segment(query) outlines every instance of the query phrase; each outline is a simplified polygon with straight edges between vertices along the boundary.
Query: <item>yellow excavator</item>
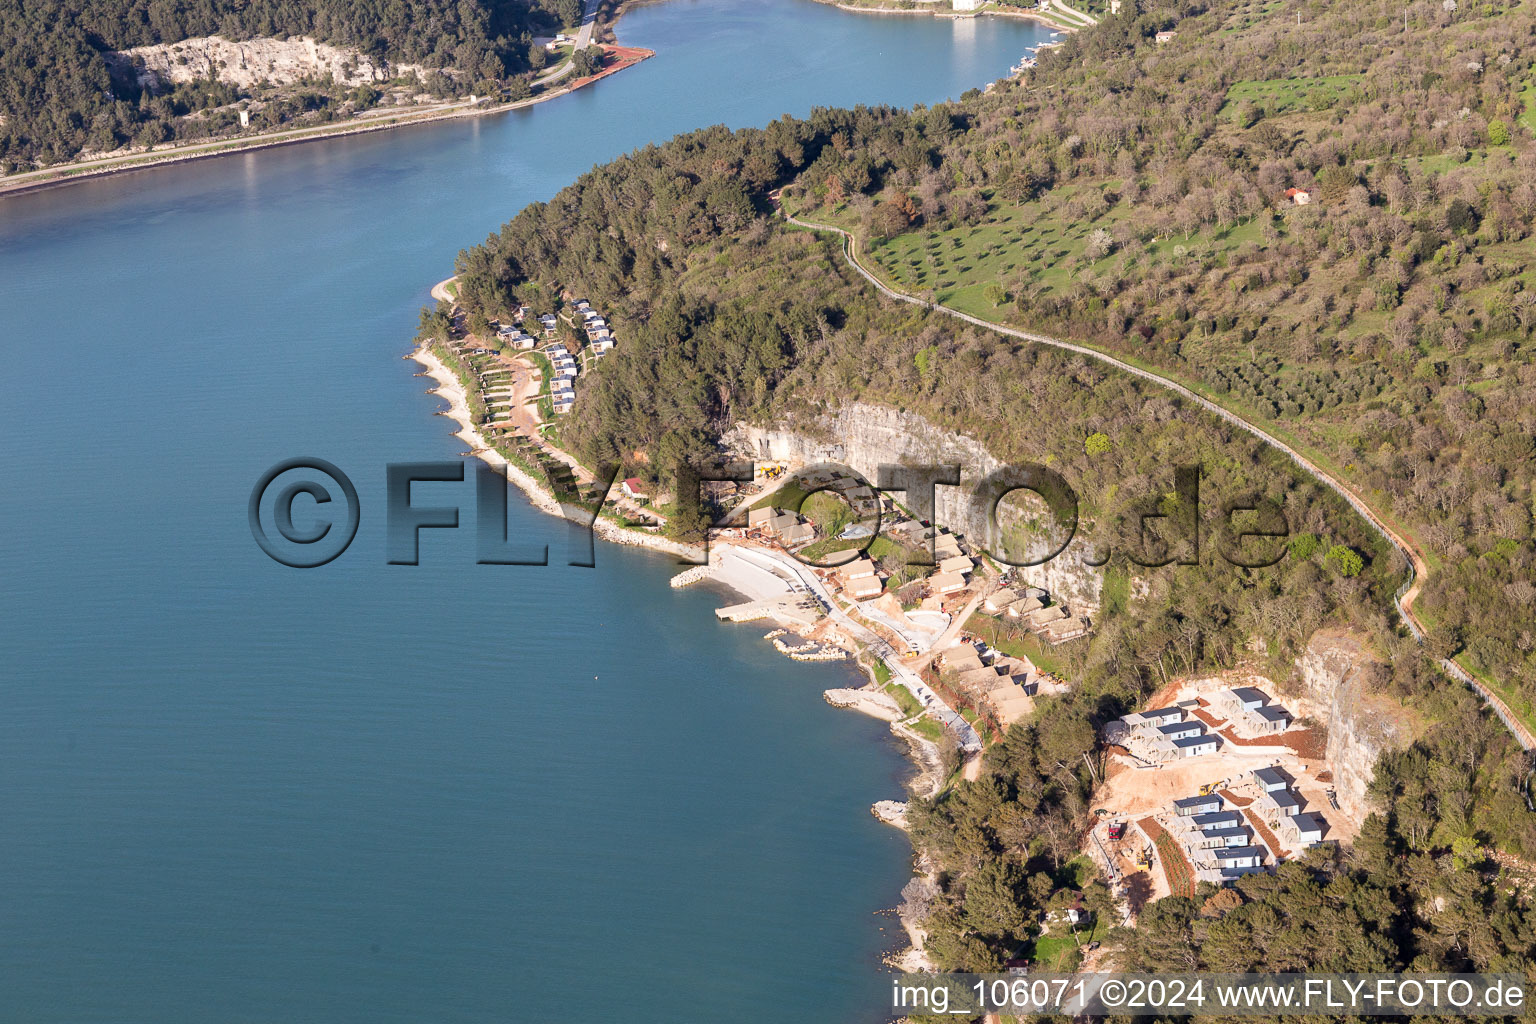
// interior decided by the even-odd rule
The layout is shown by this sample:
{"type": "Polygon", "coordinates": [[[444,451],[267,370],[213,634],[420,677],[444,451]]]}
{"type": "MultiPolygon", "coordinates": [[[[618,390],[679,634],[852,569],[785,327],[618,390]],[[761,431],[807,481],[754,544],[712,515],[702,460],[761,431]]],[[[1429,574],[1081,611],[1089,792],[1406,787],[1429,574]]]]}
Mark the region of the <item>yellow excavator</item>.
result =
{"type": "Polygon", "coordinates": [[[1219,789],[1220,783],[1213,782],[1201,786],[1198,795],[1203,796],[1209,795],[1219,789]]]}
{"type": "Polygon", "coordinates": [[[1153,859],[1153,849],[1149,846],[1144,848],[1142,852],[1136,861],[1137,868],[1146,870],[1151,870],[1153,859]]]}

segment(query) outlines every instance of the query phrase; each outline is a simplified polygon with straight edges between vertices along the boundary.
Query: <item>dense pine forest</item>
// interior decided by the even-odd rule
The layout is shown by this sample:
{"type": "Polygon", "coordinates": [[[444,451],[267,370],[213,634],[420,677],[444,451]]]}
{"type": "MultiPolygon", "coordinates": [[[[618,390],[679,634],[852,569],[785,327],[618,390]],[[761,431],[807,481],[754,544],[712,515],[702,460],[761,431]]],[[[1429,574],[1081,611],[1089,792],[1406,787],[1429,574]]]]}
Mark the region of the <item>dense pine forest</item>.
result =
{"type": "MultiPolygon", "coordinates": [[[[460,75],[439,80],[438,87],[451,88],[458,79],[468,88],[499,82],[529,70],[532,35],[580,22],[582,0],[409,0],[388,4],[359,4],[336,0],[257,0],[237,3],[226,0],[41,0],[0,5],[0,173],[68,159],[85,150],[104,153],[129,143],[150,144],[203,135],[211,128],[205,120],[184,121],[185,114],[221,107],[236,98],[231,89],[212,82],[153,96],[112,80],[102,53],[217,34],[233,41],[270,37],[307,36],[322,42],[353,47],[375,59],[454,69],[460,75]]],[[[324,83],[315,83],[308,106],[326,103],[324,83]]],[[[303,111],[303,100],[289,114],[303,111]]]]}
{"type": "Polygon", "coordinates": [[[1049,702],[990,751],[982,777],[913,804],[914,840],[942,866],[940,891],[924,896],[934,951],[945,967],[994,968],[1065,884],[1061,865],[1088,826],[1098,725],[1144,701],[1164,675],[1227,668],[1258,635],[1279,678],[1318,628],[1335,625],[1362,634],[1384,661],[1373,688],[1430,723],[1421,740],[1377,765],[1375,813],[1353,847],[1242,880],[1235,890],[1160,901],[1119,945],[1132,967],[1529,970],[1536,955],[1536,918],[1490,850],[1536,859],[1536,823],[1522,795],[1529,759],[1469,691],[1441,676],[1432,659],[1455,651],[1527,717],[1536,703],[1535,556],[1531,533],[1536,455],[1536,142],[1536,22],[1525,8],[1497,2],[1126,2],[1119,13],[1048,54],[1023,78],[924,109],[823,110],[749,131],[701,130],[598,168],[547,203],[532,206],[458,261],[465,304],[487,314],[580,292],[614,313],[626,343],[600,365],[560,432],[580,457],[663,478],[677,458],[707,456],[733,422],[810,423],[818,410],[856,399],[888,403],[979,439],[1000,459],[1048,462],[1078,487],[1091,528],[1107,538],[1171,489],[1168,466],[1200,462],[1215,493],[1268,495],[1283,506],[1293,534],[1288,558],[1268,569],[1166,569],[1131,609],[1107,607],[1093,638],[1071,650],[1072,694],[1049,702]],[[1434,560],[1421,608],[1433,631],[1423,649],[1401,631],[1390,603],[1406,569],[1338,499],[1247,435],[1154,387],[1053,349],[1035,347],[880,297],[845,264],[833,239],[784,224],[777,202],[798,215],[854,230],[890,284],[991,319],[1086,342],[1163,370],[1312,452],[1412,536],[1434,560]],[[1341,545],[1359,558],[1327,559],[1341,545]]]}

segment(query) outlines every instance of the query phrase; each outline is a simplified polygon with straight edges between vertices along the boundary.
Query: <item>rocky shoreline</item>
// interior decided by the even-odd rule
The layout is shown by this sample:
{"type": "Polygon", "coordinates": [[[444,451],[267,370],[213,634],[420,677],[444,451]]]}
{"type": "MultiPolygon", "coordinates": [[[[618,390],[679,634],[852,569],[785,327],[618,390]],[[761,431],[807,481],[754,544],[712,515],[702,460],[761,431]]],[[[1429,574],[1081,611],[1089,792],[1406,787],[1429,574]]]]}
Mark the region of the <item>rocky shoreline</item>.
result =
{"type": "MultiPolygon", "coordinates": [[[[454,435],[467,443],[476,456],[492,466],[505,469],[508,480],[518,487],[536,509],[556,517],[571,518],[547,487],[496,451],[475,427],[461,380],[425,343],[408,355],[425,368],[426,375],[437,382],[431,393],[447,401],[450,408],[444,413],[458,425],[454,435]]],[[[832,706],[854,710],[888,722],[892,733],[904,740],[917,772],[910,785],[914,792],[932,796],[943,782],[943,760],[939,746],[905,725],[899,704],[883,691],[871,668],[863,664],[869,680],[865,687],[828,689],[823,698],[832,706]]],[[[599,516],[593,524],[593,532],[605,541],[658,551],[701,562],[706,551],[699,547],[624,528],[599,516]]],[[[909,939],[908,948],[887,958],[888,964],[906,972],[933,969],[924,947],[925,933],[904,911],[905,902],[895,910],[909,939]]],[[[870,810],[882,822],[908,832],[905,802],[881,799],[870,810]]],[[[925,856],[914,848],[914,882],[929,878],[925,856]]],[[[451,299],[444,281],[432,289],[435,297],[451,299]]]]}
{"type": "MultiPolygon", "coordinates": [[[[572,517],[546,486],[496,451],[473,423],[462,385],[455,374],[424,344],[412,352],[409,357],[422,365],[437,384],[430,392],[450,403],[446,415],[458,425],[455,435],[468,444],[476,457],[497,468],[505,468],[508,479],[524,493],[535,508],[550,515],[568,519],[572,517]]],[[[599,516],[591,524],[595,535],[608,542],[651,549],[694,561],[702,561],[705,555],[703,548],[647,533],[628,529],[599,516]]]]}

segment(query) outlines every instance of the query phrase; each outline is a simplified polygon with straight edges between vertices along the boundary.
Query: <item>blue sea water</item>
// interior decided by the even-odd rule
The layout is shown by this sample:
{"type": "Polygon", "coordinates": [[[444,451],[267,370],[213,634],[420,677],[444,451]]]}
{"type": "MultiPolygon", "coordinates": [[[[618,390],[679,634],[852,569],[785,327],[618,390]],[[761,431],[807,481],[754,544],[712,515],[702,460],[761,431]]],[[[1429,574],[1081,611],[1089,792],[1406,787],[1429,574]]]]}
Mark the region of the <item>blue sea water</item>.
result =
{"type": "MultiPolygon", "coordinates": [[[[886,992],[878,956],[898,939],[890,908],[909,870],[906,840],[868,815],[871,801],[897,796],[908,766],[880,723],[824,705],[820,690],[847,682],[849,669],[783,660],[750,628],[717,624],[717,593],[668,589],[669,557],[599,543],[595,570],[566,567],[567,526],[513,502],[513,533],[552,546],[549,568],[476,566],[473,530],[427,532],[419,567],[386,565],[382,506],[386,462],[456,458],[463,447],[403,355],[431,282],[448,275],[455,252],[591,167],[637,146],[708,124],[753,125],[819,105],[932,102],[996,78],[1044,33],[1028,22],[859,16],[803,0],[668,0],[625,15],[619,37],[659,56],[591,89],[520,112],[224,158],[0,200],[0,345],[11,373],[0,408],[0,964],[0,1020],[31,1022],[541,1022],[578,1017],[629,1022],[881,1020],[886,992]],[[245,515],[250,488],[268,466],[296,454],[328,458],[356,480],[364,513],[356,543],[332,564],[308,572],[278,566],[256,548],[245,515]]],[[[418,502],[461,504],[473,524],[472,483],[419,486],[418,502]]]]}

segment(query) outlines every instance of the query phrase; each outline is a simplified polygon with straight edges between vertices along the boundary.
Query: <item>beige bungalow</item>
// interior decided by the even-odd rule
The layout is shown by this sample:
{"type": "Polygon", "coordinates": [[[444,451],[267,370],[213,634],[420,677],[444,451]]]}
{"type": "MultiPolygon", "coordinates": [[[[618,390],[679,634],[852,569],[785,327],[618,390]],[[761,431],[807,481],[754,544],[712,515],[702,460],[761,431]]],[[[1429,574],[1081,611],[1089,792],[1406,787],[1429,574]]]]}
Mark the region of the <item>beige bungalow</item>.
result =
{"type": "Polygon", "coordinates": [[[779,514],[778,510],[770,507],[751,509],[748,513],[748,527],[754,529],[767,527],[779,514]]]}
{"type": "Polygon", "coordinates": [[[993,708],[999,721],[1005,728],[1034,710],[1034,701],[1018,686],[1010,682],[995,688],[986,695],[986,700],[993,708]]]}
{"type": "Polygon", "coordinates": [[[780,513],[775,516],[764,525],[763,529],[771,536],[782,538],[785,532],[798,524],[798,517],[791,513],[780,513]]]}
{"type": "Polygon", "coordinates": [[[942,657],[945,668],[960,672],[982,667],[982,662],[975,648],[969,644],[960,644],[942,653],[942,657]]]}
{"type": "Polygon", "coordinates": [[[989,613],[998,614],[1019,599],[1020,595],[1014,590],[1006,588],[997,591],[987,597],[983,602],[983,610],[989,613]]]}
{"type": "Polygon", "coordinates": [[[1087,634],[1090,626],[1086,620],[1077,618],[1069,614],[1046,624],[1042,631],[1046,639],[1053,644],[1058,644],[1087,634]]]}
{"type": "Polygon", "coordinates": [[[815,538],[815,528],[810,523],[797,523],[788,526],[781,530],[778,535],[780,540],[787,546],[809,543],[815,538]]]}
{"type": "Polygon", "coordinates": [[[986,692],[996,687],[1000,678],[998,671],[995,667],[984,666],[965,670],[959,673],[958,680],[962,686],[986,692]]]}
{"type": "Polygon", "coordinates": [[[875,576],[877,571],[874,563],[870,558],[861,557],[845,565],[841,569],[843,576],[850,581],[858,578],[875,576]]]}
{"type": "Polygon", "coordinates": [[[1056,620],[1066,618],[1068,614],[1066,610],[1060,606],[1056,605],[1038,609],[1028,614],[1028,621],[1032,627],[1040,627],[1056,620]]]}
{"type": "Polygon", "coordinates": [[[969,557],[962,555],[956,555],[941,560],[938,564],[938,568],[941,573],[970,573],[974,568],[974,564],[969,557]]]}
{"type": "Polygon", "coordinates": [[[866,576],[849,580],[845,589],[853,597],[858,600],[863,600],[879,596],[884,590],[883,581],[877,576],[866,576]]]}
{"type": "Polygon", "coordinates": [[[933,592],[942,595],[960,591],[968,584],[964,576],[957,572],[940,573],[930,578],[929,583],[933,592]]]}
{"type": "Polygon", "coordinates": [[[1027,596],[1010,604],[1006,609],[1006,615],[1011,618],[1020,619],[1044,607],[1043,601],[1039,597],[1033,596],[1027,596]]]}

